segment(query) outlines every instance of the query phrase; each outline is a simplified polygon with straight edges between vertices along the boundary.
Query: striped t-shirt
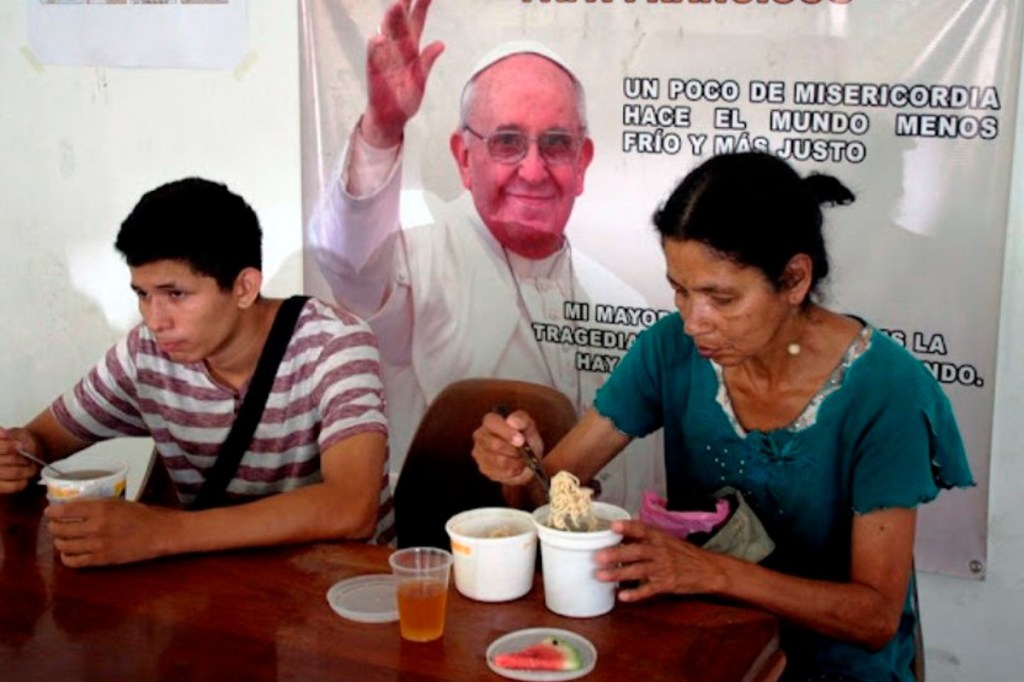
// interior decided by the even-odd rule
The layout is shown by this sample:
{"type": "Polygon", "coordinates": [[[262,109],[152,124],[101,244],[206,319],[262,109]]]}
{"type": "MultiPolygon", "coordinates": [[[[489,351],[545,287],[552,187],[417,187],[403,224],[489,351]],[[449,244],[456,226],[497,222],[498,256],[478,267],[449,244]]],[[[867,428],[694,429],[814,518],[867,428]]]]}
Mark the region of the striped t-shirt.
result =
{"type": "MultiPolygon", "coordinates": [[[[320,453],[342,440],[363,432],[387,433],[383,390],[379,375],[379,358],[375,335],[363,320],[312,298],[305,303],[277,373],[260,422],[226,494],[232,501],[243,502],[321,482],[320,453]]],[[[151,436],[184,505],[193,501],[238,413],[247,384],[238,393],[214,380],[203,363],[177,363],[161,351],[148,328],[142,323],[108,351],[104,359],[50,407],[58,422],[75,436],[90,443],[121,436],[151,436]]],[[[380,473],[380,511],[374,542],[389,543],[395,532],[386,461],[380,473]]]]}

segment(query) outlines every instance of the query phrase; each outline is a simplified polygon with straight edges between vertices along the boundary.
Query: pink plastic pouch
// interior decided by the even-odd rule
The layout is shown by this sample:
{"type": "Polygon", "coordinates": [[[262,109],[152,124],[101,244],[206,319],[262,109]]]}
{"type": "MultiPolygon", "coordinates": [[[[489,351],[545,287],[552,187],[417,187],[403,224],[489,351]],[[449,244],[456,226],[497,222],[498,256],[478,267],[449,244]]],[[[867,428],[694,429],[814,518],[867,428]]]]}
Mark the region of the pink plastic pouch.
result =
{"type": "Polygon", "coordinates": [[[693,511],[679,512],[667,510],[667,501],[652,490],[644,491],[639,517],[646,524],[666,532],[680,539],[685,539],[693,533],[712,533],[730,514],[730,504],[727,496],[717,499],[715,511],[693,511]]]}
{"type": "Polygon", "coordinates": [[[697,511],[679,512],[667,510],[667,501],[652,491],[645,491],[639,515],[640,520],[650,526],[702,547],[707,550],[729,555],[753,563],[759,563],[774,550],[775,545],[763,526],[740,492],[730,487],[725,487],[715,493],[716,506],[714,511],[697,511]]]}

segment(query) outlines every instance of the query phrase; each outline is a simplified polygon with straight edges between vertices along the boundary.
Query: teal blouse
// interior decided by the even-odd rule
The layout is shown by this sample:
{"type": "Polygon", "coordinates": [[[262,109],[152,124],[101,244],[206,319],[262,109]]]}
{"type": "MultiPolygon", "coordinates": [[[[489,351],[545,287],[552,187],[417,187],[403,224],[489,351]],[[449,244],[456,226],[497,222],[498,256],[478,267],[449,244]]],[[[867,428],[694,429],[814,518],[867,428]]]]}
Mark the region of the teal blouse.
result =
{"type": "MultiPolygon", "coordinates": [[[[761,565],[792,575],[831,581],[848,581],[853,515],[891,507],[911,508],[935,498],[941,488],[974,485],[964,448],[949,401],[932,375],[908,351],[868,324],[851,345],[839,366],[797,419],[790,426],[770,431],[744,431],[734,416],[719,366],[700,356],[676,314],[664,318],[641,334],[596,396],[595,409],[628,436],[641,437],[663,427],[669,501],[693,494],[710,494],[726,485],[740,490],[776,544],[776,549],[761,565]]],[[[786,680],[913,680],[911,668],[915,614],[910,581],[899,633],[878,653],[784,624],[782,643],[788,659],[786,680]]]]}

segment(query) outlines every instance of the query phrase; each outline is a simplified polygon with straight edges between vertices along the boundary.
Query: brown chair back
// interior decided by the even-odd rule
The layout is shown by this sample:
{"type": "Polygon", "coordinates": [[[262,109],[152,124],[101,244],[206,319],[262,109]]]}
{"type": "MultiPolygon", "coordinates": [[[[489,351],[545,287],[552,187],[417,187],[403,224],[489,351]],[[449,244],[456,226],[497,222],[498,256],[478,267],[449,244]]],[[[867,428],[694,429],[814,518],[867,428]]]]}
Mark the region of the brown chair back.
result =
{"type": "Polygon", "coordinates": [[[449,547],[450,541],[443,527],[449,518],[459,512],[479,507],[506,506],[500,486],[480,473],[472,456],[472,434],[479,427],[484,416],[500,404],[511,411],[526,410],[535,421],[548,451],[576,424],[577,416],[573,404],[564,394],[548,386],[514,380],[475,378],[457,381],[445,388],[429,406],[415,433],[398,479],[394,499],[398,547],[422,546],[449,547]]]}

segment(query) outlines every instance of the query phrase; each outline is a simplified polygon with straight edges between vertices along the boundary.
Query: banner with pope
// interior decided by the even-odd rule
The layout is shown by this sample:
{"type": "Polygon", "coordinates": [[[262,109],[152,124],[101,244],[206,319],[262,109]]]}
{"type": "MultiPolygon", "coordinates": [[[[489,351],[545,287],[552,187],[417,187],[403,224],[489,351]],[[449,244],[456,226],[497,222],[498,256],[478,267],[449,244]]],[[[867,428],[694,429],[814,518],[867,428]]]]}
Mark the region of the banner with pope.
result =
{"type": "MultiPolygon", "coordinates": [[[[1024,7],[1014,0],[561,0],[440,0],[420,4],[422,67],[397,88],[383,89],[385,38],[403,30],[385,0],[301,0],[303,189],[307,235],[306,288],[370,319],[379,338],[390,407],[392,471],[398,472],[412,434],[427,404],[449,381],[472,376],[514,377],[556,386],[583,411],[639,334],[676,309],[652,215],[683,176],[716,153],[754,150],[777,154],[803,173],[818,171],[838,177],[858,198],[851,206],[825,211],[825,239],[832,266],[822,301],[829,308],[862,317],[922,360],[952,401],[977,486],[945,493],[919,514],[916,559],[920,569],[980,578],[985,573],[988,476],[1002,264],[1024,7]],[[576,77],[570,102],[587,142],[556,134],[527,139],[468,128],[464,113],[480,95],[466,81],[517,51],[540,56],[576,77]],[[503,178],[479,176],[465,161],[467,134],[485,142],[493,158],[518,159],[532,153],[559,172],[547,209],[532,216],[539,234],[555,235],[562,250],[550,259],[545,240],[517,241],[498,205],[503,178]],[[559,164],[571,152],[576,164],[559,164]]],[[[643,491],[665,479],[657,434],[634,443],[597,478],[602,496],[636,509],[643,491]]],[[[562,94],[543,91],[546,75],[523,69],[519,81],[536,86],[502,107],[520,107],[538,117],[558,115],[562,94]]]]}

